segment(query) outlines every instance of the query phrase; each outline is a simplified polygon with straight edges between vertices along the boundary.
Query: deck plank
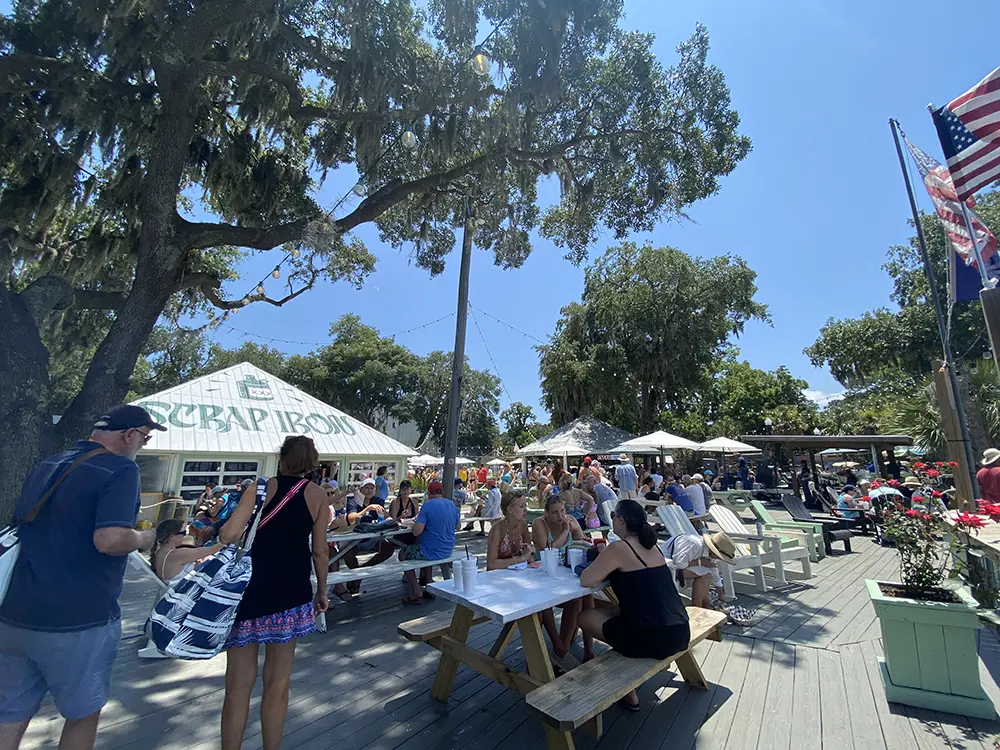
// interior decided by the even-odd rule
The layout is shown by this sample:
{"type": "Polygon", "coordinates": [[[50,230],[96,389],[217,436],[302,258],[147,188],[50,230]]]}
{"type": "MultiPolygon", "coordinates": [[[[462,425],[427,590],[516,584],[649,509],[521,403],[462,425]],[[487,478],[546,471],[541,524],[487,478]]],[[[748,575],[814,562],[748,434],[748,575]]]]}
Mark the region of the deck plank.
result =
{"type": "Polygon", "coordinates": [[[744,685],[750,661],[750,657],[754,643],[753,639],[731,638],[734,642],[731,652],[719,681],[719,688],[715,691],[706,717],[697,732],[695,738],[697,747],[723,748],[733,726],[733,720],[744,685]]]}
{"type": "Polygon", "coordinates": [[[791,734],[791,747],[797,750],[822,750],[819,671],[819,664],[816,650],[796,645],[795,650],[794,702],[791,708],[792,717],[791,734]]]}
{"type": "Polygon", "coordinates": [[[768,692],[774,646],[774,642],[757,640],[753,644],[743,689],[740,694],[732,724],[740,729],[730,733],[725,746],[726,750],[754,750],[757,746],[763,718],[764,707],[768,692]]]}
{"type": "MultiPolygon", "coordinates": [[[[840,655],[833,651],[817,649],[815,651],[819,672],[819,692],[822,742],[823,748],[842,748],[846,750],[856,747],[852,734],[851,716],[840,655]]],[[[868,750],[862,746],[860,750],[868,750]]]]}
{"type": "Polygon", "coordinates": [[[873,709],[875,701],[864,660],[864,656],[860,644],[855,643],[840,649],[840,658],[844,682],[847,688],[846,699],[850,720],[851,733],[855,747],[866,750],[886,747],[878,712],[873,709]]]}
{"type": "Polygon", "coordinates": [[[774,646],[763,714],[764,716],[756,746],[760,748],[773,748],[773,750],[789,750],[791,741],[792,712],[790,707],[794,705],[795,647],[779,642],[773,642],[774,646]]]}

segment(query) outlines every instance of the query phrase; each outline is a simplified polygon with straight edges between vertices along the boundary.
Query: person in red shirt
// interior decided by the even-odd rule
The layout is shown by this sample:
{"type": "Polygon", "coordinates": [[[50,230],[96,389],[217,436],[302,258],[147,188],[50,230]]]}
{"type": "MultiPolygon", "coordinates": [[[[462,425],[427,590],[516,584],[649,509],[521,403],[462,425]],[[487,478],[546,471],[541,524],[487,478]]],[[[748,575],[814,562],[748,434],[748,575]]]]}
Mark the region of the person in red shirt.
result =
{"type": "Polygon", "coordinates": [[[477,479],[479,484],[485,484],[488,476],[488,470],[485,465],[481,465],[477,471],[477,479]]]}
{"type": "Polygon", "coordinates": [[[977,481],[980,486],[980,498],[989,503],[1000,503],[1000,450],[991,448],[984,451],[981,469],[977,473],[977,481]]]}

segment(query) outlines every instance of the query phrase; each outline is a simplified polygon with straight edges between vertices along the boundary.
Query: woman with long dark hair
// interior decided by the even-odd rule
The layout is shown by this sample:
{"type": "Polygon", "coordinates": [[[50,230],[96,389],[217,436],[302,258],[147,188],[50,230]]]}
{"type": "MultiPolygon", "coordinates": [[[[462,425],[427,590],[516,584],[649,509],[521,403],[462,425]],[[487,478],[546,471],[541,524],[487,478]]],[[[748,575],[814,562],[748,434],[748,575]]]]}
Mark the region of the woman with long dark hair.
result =
{"type": "MultiPolygon", "coordinates": [[[[297,639],[315,631],[315,617],[328,609],[327,587],[328,553],[326,534],[330,512],[327,491],[305,478],[320,464],[313,440],[304,436],[289,436],[279,451],[279,474],[268,481],[261,517],[267,524],[259,524],[252,548],[253,573],[237,610],[236,620],[225,645],[227,660],[221,743],[223,750],[237,750],[242,744],[249,712],[250,697],[256,681],[259,645],[266,644],[261,705],[262,742],[264,750],[277,750],[281,744],[288,703],[290,678],[297,639]],[[315,571],[318,586],[314,597],[310,578],[311,569],[315,571]]],[[[250,486],[218,537],[224,545],[235,541],[244,534],[256,504],[256,487],[250,486]]]]}
{"type": "MultiPolygon", "coordinates": [[[[688,648],[690,633],[687,613],[673,582],[671,572],[658,546],[656,533],[647,521],[643,507],[634,500],[626,499],[620,501],[612,516],[613,530],[620,540],[607,545],[594,562],[581,573],[580,582],[583,587],[595,587],[608,578],[619,601],[619,607],[586,608],[579,614],[578,622],[584,633],[603,641],[626,657],[661,659],[688,648]]],[[[633,690],[623,701],[624,708],[639,711],[639,698],[633,690]]]]}
{"type": "Polygon", "coordinates": [[[193,568],[195,563],[213,554],[218,548],[197,547],[192,544],[185,546],[184,541],[187,537],[187,523],[180,519],[166,519],[157,526],[154,544],[150,552],[150,563],[153,570],[162,580],[170,584],[179,579],[193,568]]]}

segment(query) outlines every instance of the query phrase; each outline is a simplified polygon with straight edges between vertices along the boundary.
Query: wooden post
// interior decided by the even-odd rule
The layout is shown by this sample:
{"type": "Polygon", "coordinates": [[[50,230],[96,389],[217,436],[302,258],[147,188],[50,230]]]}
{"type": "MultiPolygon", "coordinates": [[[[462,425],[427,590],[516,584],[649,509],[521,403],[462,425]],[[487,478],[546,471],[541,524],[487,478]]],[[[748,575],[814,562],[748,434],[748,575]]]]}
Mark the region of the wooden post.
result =
{"type": "Polygon", "coordinates": [[[1000,372],[1000,354],[997,353],[1000,346],[1000,288],[985,289],[980,290],[980,299],[985,318],[994,360],[997,365],[997,371],[1000,372]]]}
{"type": "Polygon", "coordinates": [[[952,388],[952,382],[944,362],[936,359],[933,363],[933,374],[938,405],[941,413],[946,443],[948,459],[960,465],[953,473],[955,482],[958,510],[975,511],[974,502],[975,498],[970,479],[971,467],[969,467],[955,403],[955,394],[952,388]]]}

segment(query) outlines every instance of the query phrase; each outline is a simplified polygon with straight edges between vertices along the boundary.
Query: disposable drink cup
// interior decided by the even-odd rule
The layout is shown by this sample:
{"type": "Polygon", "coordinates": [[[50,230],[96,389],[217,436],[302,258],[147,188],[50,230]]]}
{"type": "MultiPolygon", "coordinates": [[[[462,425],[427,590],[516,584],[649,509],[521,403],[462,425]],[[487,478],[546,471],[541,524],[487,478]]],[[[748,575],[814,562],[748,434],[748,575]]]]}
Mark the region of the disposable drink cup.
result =
{"type": "Polygon", "coordinates": [[[569,562],[570,569],[574,569],[583,562],[583,550],[577,549],[572,549],[568,550],[569,562]]]}
{"type": "Polygon", "coordinates": [[[463,561],[462,569],[463,585],[464,594],[467,596],[474,594],[476,587],[476,582],[478,571],[477,566],[475,561],[463,561]]]}
{"type": "Polygon", "coordinates": [[[454,587],[456,592],[462,592],[464,589],[463,581],[464,582],[462,561],[457,561],[453,566],[453,577],[454,587]]]}

